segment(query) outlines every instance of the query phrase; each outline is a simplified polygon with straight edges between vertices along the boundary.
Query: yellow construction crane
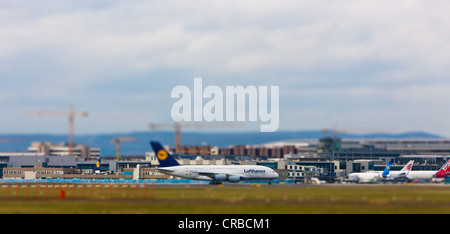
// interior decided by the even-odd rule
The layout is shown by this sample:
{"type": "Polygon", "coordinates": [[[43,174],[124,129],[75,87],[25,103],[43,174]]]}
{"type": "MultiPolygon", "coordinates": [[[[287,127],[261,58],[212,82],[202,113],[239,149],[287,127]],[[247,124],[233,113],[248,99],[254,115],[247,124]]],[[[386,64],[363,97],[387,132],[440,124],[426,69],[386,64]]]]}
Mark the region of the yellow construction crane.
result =
{"type": "Polygon", "coordinates": [[[116,137],[118,138],[111,139],[111,142],[116,144],[116,160],[119,160],[120,158],[120,142],[127,141],[135,141],[138,139],[131,137],[116,137]]]}
{"type": "Polygon", "coordinates": [[[333,129],[321,129],[321,132],[324,133],[332,132],[333,134],[333,138],[336,139],[337,139],[339,131],[340,132],[346,132],[343,130],[339,130],[337,124],[335,124],[337,123],[333,124],[333,129]]]}
{"type": "Polygon", "coordinates": [[[22,141],[24,140],[10,139],[0,139],[0,143],[6,143],[13,142],[22,141]]]}
{"type": "Polygon", "coordinates": [[[175,145],[176,151],[178,151],[181,144],[180,143],[181,128],[193,128],[198,129],[202,128],[215,127],[233,127],[242,126],[242,123],[230,123],[224,122],[214,123],[208,124],[210,123],[195,123],[187,122],[189,123],[183,122],[184,123],[176,122],[173,124],[149,124],[149,128],[153,130],[166,129],[174,129],[175,131],[175,145]]]}
{"type": "Polygon", "coordinates": [[[69,147],[69,156],[73,156],[73,145],[74,125],[74,121],[75,117],[84,117],[84,118],[88,116],[88,112],[75,112],[73,106],[70,106],[69,111],[29,111],[24,113],[29,115],[46,116],[59,116],[68,117],[69,127],[69,137],[68,141],[69,147]]]}

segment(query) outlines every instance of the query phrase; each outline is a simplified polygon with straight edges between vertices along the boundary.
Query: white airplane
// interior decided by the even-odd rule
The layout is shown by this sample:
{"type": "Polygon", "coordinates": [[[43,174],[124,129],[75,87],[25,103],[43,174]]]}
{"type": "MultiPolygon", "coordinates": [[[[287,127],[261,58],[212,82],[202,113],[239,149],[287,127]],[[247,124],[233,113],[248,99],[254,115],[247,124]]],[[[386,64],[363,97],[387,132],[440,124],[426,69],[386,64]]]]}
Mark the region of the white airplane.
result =
{"type": "Polygon", "coordinates": [[[162,173],[179,177],[191,179],[211,181],[213,184],[223,182],[221,181],[237,182],[244,180],[269,180],[269,184],[274,179],[278,178],[280,176],[275,171],[268,167],[255,165],[180,165],[171,154],[166,151],[158,142],[151,141],[150,144],[154,150],[160,164],[160,167],[156,169],[162,173]]]}
{"type": "Polygon", "coordinates": [[[100,169],[101,157],[99,157],[95,165],[95,169],[94,170],[95,174],[100,174],[100,169]]]}
{"type": "Polygon", "coordinates": [[[430,180],[434,178],[444,178],[450,175],[450,160],[449,160],[437,171],[415,171],[413,170],[408,173],[407,178],[411,180],[430,180]]]}
{"type": "Polygon", "coordinates": [[[395,179],[407,178],[407,176],[411,171],[413,166],[414,160],[410,160],[400,171],[390,171],[389,173],[389,177],[395,179]]]}
{"type": "Polygon", "coordinates": [[[349,179],[350,181],[354,181],[360,183],[373,183],[377,182],[382,179],[388,178],[392,161],[393,160],[390,160],[387,165],[384,171],[376,171],[358,172],[349,174],[349,179]]]}

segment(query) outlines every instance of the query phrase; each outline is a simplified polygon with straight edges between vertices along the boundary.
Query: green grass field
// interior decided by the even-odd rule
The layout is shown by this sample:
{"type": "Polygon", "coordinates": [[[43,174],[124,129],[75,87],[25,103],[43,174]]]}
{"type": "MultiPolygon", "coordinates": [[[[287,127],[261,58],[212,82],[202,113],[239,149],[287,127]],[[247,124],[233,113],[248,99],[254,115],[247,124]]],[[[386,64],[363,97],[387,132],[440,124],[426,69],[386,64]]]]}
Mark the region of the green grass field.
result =
{"type": "Polygon", "coordinates": [[[189,185],[173,187],[169,186],[137,186],[133,184],[127,185],[85,185],[57,184],[53,185],[33,184],[1,184],[0,189],[0,213],[39,213],[52,214],[56,213],[83,214],[95,213],[158,214],[279,214],[338,214],[342,213],[365,214],[379,213],[384,214],[405,214],[450,213],[450,185],[388,185],[304,186],[278,185],[235,185],[227,184],[223,186],[201,185],[189,185]]]}

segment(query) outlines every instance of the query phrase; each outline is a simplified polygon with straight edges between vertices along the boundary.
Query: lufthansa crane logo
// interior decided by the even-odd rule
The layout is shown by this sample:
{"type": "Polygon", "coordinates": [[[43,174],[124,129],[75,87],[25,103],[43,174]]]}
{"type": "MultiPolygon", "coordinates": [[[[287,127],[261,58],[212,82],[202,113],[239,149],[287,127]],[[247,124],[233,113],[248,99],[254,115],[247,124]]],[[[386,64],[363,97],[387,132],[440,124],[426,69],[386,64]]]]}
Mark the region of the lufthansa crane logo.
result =
{"type": "Polygon", "coordinates": [[[168,155],[166,151],[162,149],[158,151],[157,154],[158,159],[163,161],[167,159],[168,155]]]}
{"type": "Polygon", "coordinates": [[[99,168],[100,168],[100,164],[97,160],[96,167],[99,168]]]}

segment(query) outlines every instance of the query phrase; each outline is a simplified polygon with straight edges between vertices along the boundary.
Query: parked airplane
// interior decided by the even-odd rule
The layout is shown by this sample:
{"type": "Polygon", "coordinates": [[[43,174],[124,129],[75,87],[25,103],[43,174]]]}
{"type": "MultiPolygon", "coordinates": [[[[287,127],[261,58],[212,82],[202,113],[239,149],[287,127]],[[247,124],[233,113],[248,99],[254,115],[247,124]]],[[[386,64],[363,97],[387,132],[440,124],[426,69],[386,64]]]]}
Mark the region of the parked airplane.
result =
{"type": "Polygon", "coordinates": [[[450,160],[449,160],[437,171],[416,171],[412,170],[407,176],[408,179],[413,180],[430,180],[434,178],[444,178],[450,175],[450,160]]]}
{"type": "Polygon", "coordinates": [[[100,174],[100,169],[101,157],[99,157],[95,165],[95,169],[94,170],[95,174],[100,174]]]}
{"type": "Polygon", "coordinates": [[[384,178],[388,178],[390,171],[392,160],[390,160],[387,165],[384,171],[370,171],[359,173],[351,173],[349,176],[350,181],[353,181],[361,183],[374,183],[384,178]]]}
{"type": "Polygon", "coordinates": [[[394,179],[407,179],[407,175],[411,172],[413,166],[414,160],[410,160],[400,171],[390,171],[389,176],[394,179]]]}
{"type": "Polygon", "coordinates": [[[450,176],[450,160],[448,160],[435,175],[434,177],[437,178],[445,178],[449,176],[450,176]]]}
{"type": "Polygon", "coordinates": [[[179,177],[191,179],[211,181],[213,184],[223,182],[221,181],[237,182],[244,180],[269,180],[269,184],[274,179],[278,178],[278,174],[270,168],[265,166],[251,165],[180,165],[171,154],[164,149],[159,142],[150,141],[150,143],[157,157],[160,164],[160,167],[156,169],[162,173],[179,177]]]}

